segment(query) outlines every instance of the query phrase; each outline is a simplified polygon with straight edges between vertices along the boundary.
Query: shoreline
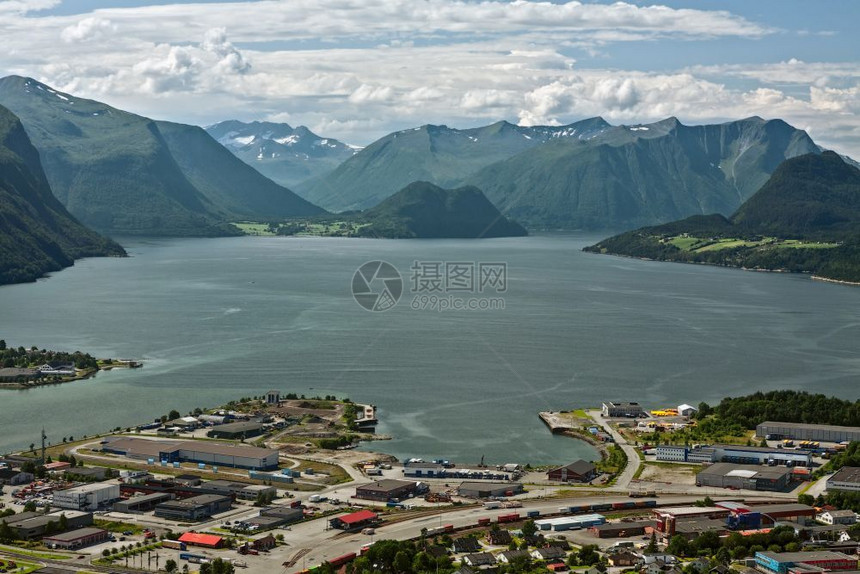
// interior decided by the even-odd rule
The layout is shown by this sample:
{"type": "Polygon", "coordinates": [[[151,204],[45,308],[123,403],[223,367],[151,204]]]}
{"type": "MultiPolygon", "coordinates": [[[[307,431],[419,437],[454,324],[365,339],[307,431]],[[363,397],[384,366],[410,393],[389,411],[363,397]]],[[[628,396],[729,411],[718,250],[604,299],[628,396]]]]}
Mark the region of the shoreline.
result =
{"type": "MultiPolygon", "coordinates": [[[[143,362],[135,360],[118,360],[108,364],[103,364],[94,369],[82,369],[74,375],[61,376],[60,380],[53,380],[33,379],[26,381],[0,382],[0,390],[25,390],[39,387],[64,384],[87,379],[94,377],[101,371],[110,371],[116,369],[135,369],[143,367],[143,362]]],[[[97,360],[103,362],[102,358],[97,360]]]]}
{"type": "Polygon", "coordinates": [[[661,262],[679,264],[698,265],[728,269],[734,269],[749,272],[772,273],[790,275],[805,276],[814,281],[818,281],[849,286],[860,286],[860,282],[854,282],[829,278],[822,276],[816,275],[808,271],[796,272],[785,269],[776,269],[752,268],[740,266],[726,265],[701,261],[687,261],[667,259],[658,259],[641,256],[628,255],[621,253],[607,252],[603,253],[595,251],[591,251],[583,247],[582,252],[594,255],[603,256],[611,256],[649,262],[661,262]]]}

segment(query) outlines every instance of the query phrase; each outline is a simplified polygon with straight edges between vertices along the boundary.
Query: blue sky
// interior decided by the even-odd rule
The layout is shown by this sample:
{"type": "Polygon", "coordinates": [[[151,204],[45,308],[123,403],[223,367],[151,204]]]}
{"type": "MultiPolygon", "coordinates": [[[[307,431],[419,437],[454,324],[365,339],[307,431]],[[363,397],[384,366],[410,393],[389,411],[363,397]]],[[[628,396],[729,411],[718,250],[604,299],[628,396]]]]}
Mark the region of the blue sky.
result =
{"type": "Polygon", "coordinates": [[[725,121],[754,115],[785,120],[809,132],[818,143],[860,159],[860,40],[855,28],[860,19],[860,2],[768,0],[614,2],[418,0],[265,0],[202,2],[127,0],[0,0],[0,37],[4,38],[0,75],[25,74],[63,90],[155,118],[204,125],[226,119],[283,121],[307,126],[319,134],[362,146],[389,132],[426,123],[468,127],[504,119],[521,124],[563,124],[598,115],[613,123],[642,123],[673,116],[688,124],[725,121]]]}

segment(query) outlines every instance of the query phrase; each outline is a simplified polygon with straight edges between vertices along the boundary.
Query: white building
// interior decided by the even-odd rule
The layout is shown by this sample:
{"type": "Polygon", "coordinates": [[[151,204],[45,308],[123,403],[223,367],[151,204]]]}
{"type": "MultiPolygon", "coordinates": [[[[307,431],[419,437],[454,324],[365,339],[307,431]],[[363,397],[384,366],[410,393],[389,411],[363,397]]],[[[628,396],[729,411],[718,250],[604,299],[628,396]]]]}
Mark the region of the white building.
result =
{"type": "Polygon", "coordinates": [[[816,516],[816,519],[828,525],[850,525],[856,523],[856,516],[854,512],[850,510],[834,510],[830,511],[826,511],[816,516]]]}
{"type": "Polygon", "coordinates": [[[826,480],[826,487],[827,491],[837,491],[860,492],[860,467],[853,467],[845,466],[832,476],[826,480]]]}
{"type": "Polygon", "coordinates": [[[55,491],[53,495],[53,506],[67,509],[93,511],[109,505],[120,498],[120,489],[118,484],[93,483],[62,490],[55,491]]]}
{"type": "Polygon", "coordinates": [[[658,445],[656,448],[656,458],[658,461],[687,462],[688,448],[682,445],[658,445]]]}
{"type": "Polygon", "coordinates": [[[688,417],[692,416],[696,413],[698,409],[688,404],[682,404],[677,407],[679,415],[688,417]]]}

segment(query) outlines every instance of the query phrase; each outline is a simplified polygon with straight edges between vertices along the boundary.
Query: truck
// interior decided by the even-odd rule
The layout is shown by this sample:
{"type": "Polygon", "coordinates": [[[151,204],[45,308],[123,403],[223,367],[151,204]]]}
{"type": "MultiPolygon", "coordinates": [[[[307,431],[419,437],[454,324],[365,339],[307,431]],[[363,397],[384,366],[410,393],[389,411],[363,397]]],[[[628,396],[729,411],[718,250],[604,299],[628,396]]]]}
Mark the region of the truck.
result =
{"type": "Polygon", "coordinates": [[[181,552],[178,557],[182,560],[186,560],[193,563],[200,563],[201,560],[205,559],[205,556],[188,552],[181,552]]]}
{"type": "Polygon", "coordinates": [[[177,540],[170,540],[166,539],[161,542],[163,548],[178,549],[176,550],[186,551],[187,547],[185,543],[177,540]]]}

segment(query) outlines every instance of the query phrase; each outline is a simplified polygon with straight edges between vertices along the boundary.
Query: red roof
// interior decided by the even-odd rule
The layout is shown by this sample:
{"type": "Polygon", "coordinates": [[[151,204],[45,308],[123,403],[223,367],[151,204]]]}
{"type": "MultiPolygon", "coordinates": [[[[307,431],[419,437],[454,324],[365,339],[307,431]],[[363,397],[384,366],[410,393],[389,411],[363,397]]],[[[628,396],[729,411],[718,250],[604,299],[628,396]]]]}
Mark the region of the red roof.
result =
{"type": "Polygon", "coordinates": [[[338,520],[346,524],[353,524],[365,521],[377,519],[378,515],[370,510],[362,510],[357,512],[339,517],[338,516],[338,520]]]}
{"type": "Polygon", "coordinates": [[[178,541],[201,546],[217,546],[223,541],[222,537],[215,535],[206,534],[191,532],[187,532],[180,536],[178,541]]]}

